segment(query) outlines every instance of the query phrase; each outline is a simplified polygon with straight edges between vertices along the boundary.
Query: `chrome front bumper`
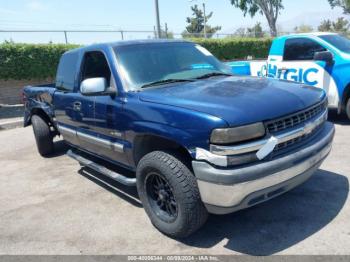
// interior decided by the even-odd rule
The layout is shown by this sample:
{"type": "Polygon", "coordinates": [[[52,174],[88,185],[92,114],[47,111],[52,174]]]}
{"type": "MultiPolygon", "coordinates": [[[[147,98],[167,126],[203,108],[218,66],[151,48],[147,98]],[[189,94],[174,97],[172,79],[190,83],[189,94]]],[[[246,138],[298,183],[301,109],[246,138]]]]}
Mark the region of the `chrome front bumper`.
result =
{"type": "Polygon", "coordinates": [[[192,163],[195,175],[196,175],[201,197],[207,208],[210,213],[221,214],[229,213],[258,204],[288,191],[308,179],[319,167],[330,151],[335,131],[333,124],[326,122],[317,136],[307,144],[297,150],[279,158],[274,160],[262,162],[244,167],[231,169],[220,169],[213,166],[206,162],[194,161],[192,163]]]}

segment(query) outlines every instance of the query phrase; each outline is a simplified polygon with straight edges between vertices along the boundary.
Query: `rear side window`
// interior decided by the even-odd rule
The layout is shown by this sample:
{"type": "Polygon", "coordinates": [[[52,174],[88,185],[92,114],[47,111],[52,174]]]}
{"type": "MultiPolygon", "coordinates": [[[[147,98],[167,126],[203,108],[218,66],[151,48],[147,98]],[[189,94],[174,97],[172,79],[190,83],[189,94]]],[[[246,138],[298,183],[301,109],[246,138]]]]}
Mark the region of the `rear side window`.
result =
{"type": "Polygon", "coordinates": [[[107,81],[108,86],[110,86],[111,75],[111,71],[109,67],[108,63],[103,53],[98,51],[95,51],[91,52],[87,52],[84,56],[82,68],[81,82],[82,81],[89,78],[104,77],[107,81]]]}
{"type": "Polygon", "coordinates": [[[288,39],[285,44],[284,55],[283,59],[285,60],[283,61],[296,61],[309,60],[313,60],[314,56],[316,52],[326,51],[326,49],[322,46],[316,42],[310,39],[304,38],[297,38],[293,39],[288,39]]]}
{"type": "Polygon", "coordinates": [[[57,72],[56,81],[56,87],[60,89],[63,89],[68,91],[72,91],[74,88],[75,78],[78,59],[79,57],[78,52],[70,52],[72,53],[68,53],[64,54],[60,60],[57,72]]]}

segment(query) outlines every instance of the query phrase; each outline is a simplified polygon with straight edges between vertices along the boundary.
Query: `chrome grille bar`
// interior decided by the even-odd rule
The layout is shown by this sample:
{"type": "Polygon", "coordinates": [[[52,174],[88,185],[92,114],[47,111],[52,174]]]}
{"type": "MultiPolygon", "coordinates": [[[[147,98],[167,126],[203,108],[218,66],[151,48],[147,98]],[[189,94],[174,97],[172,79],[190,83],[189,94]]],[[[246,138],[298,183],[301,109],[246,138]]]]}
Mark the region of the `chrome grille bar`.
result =
{"type": "MultiPolygon", "coordinates": [[[[276,135],[275,136],[278,140],[277,146],[300,137],[310,134],[315,130],[322,124],[327,120],[328,110],[326,109],[321,115],[314,120],[304,123],[302,127],[296,128],[284,133],[276,135]]],[[[242,145],[228,146],[210,145],[210,151],[214,154],[224,156],[229,156],[243,154],[257,151],[261,149],[268,141],[271,138],[269,137],[256,141],[243,144],[242,145]]]]}

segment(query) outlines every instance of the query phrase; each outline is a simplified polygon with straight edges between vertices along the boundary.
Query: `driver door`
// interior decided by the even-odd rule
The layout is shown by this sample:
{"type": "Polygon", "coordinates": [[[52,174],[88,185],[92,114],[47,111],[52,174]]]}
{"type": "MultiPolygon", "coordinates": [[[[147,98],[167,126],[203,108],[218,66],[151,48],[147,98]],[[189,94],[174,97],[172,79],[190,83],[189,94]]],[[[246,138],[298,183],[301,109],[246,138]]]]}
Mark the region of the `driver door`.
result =
{"type": "Polygon", "coordinates": [[[89,117],[84,120],[82,125],[78,126],[78,136],[82,146],[92,152],[98,155],[123,164],[128,164],[126,156],[124,153],[124,146],[122,138],[122,133],[119,131],[122,108],[122,102],[117,95],[117,91],[115,81],[112,75],[110,67],[107,59],[103,52],[99,51],[93,51],[89,52],[86,52],[83,59],[81,82],[87,79],[96,78],[102,78],[106,79],[108,89],[116,91],[114,95],[106,94],[99,94],[92,96],[82,96],[81,105],[88,108],[92,105],[89,117]]]}

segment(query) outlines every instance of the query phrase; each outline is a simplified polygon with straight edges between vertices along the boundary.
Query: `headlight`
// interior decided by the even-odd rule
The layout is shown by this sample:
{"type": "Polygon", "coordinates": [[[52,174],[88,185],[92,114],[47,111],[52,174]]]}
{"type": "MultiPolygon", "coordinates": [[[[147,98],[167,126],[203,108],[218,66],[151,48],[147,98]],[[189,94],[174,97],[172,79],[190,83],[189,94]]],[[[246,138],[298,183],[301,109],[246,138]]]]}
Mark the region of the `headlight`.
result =
{"type": "Polygon", "coordinates": [[[211,143],[214,144],[220,145],[231,144],[238,142],[242,142],[253,139],[262,137],[266,134],[265,128],[263,123],[259,122],[254,124],[238,127],[232,128],[214,129],[212,132],[210,140],[211,143]]]}

